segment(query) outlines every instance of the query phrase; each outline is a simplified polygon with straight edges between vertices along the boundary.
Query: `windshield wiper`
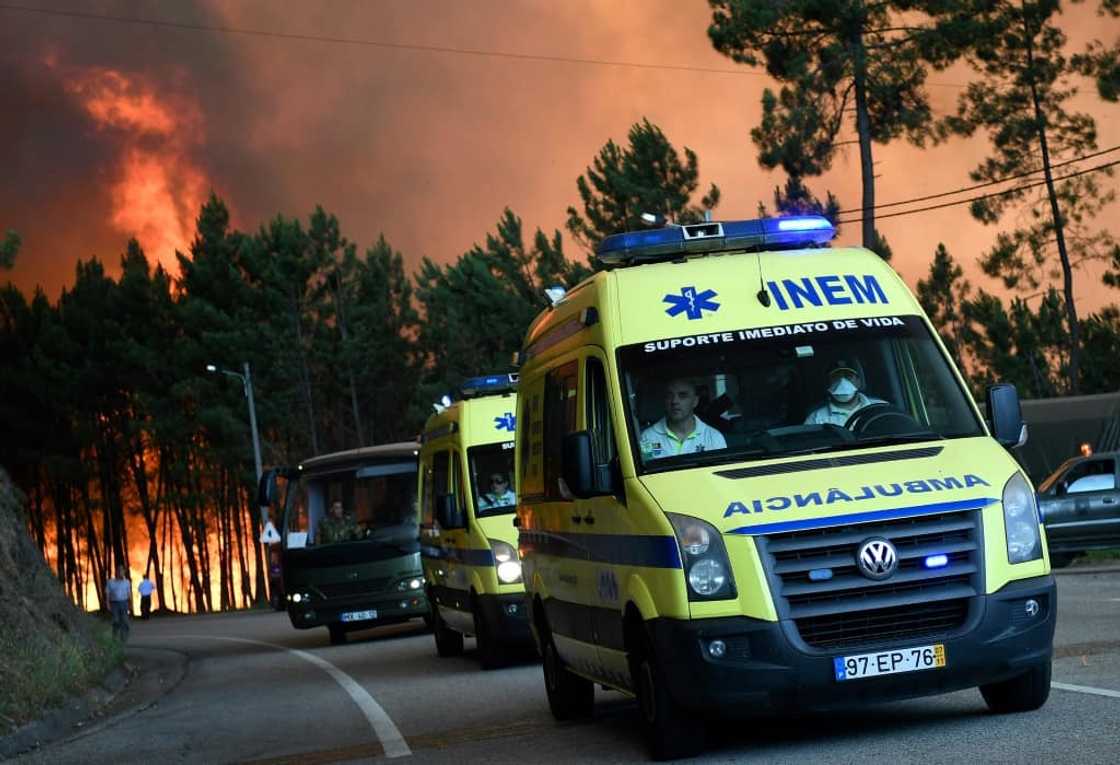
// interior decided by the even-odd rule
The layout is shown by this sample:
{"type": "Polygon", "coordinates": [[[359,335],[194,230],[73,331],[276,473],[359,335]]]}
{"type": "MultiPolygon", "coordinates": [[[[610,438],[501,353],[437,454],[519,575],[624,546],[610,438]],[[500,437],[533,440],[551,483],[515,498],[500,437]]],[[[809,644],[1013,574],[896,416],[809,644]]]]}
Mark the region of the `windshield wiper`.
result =
{"type": "Polygon", "coordinates": [[[784,456],[823,453],[901,444],[926,441],[944,440],[943,436],[931,431],[919,433],[897,434],[860,439],[781,453],[784,456]]]}
{"type": "Polygon", "coordinates": [[[698,452],[680,456],[650,461],[644,466],[647,473],[662,472],[688,467],[724,465],[730,463],[741,461],[748,458],[771,454],[770,450],[762,448],[757,449],[741,450],[732,453],[715,451],[698,452]]]}

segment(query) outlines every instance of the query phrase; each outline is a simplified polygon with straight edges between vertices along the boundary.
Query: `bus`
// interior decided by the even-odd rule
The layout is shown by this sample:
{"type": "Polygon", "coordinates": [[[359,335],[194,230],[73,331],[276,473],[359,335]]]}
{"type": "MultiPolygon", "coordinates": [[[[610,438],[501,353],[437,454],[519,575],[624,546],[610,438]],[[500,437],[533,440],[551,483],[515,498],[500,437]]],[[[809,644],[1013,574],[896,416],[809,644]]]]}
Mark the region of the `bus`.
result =
{"type": "Polygon", "coordinates": [[[293,627],[300,629],[327,627],[331,644],[345,643],[347,632],[420,618],[431,624],[420,559],[419,514],[416,498],[418,443],[402,442],[362,448],[313,457],[294,467],[273,467],[262,475],[258,494],[261,506],[278,509],[280,558],[285,606],[293,627]]]}

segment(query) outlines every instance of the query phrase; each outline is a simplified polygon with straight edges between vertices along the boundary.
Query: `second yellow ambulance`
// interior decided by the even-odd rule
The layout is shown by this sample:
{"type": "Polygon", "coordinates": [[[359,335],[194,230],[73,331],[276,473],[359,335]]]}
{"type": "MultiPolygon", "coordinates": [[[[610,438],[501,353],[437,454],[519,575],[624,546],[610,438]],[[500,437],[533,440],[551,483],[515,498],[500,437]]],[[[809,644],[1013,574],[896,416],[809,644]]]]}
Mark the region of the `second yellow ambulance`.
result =
{"type": "Polygon", "coordinates": [[[421,551],[429,599],[432,606],[437,653],[442,657],[462,654],[464,635],[475,636],[480,663],[486,670],[503,664],[509,651],[529,642],[520,561],[517,550],[517,531],[513,524],[517,501],[513,486],[513,464],[516,417],[516,376],[508,374],[474,378],[461,385],[458,400],[446,402],[426,423],[422,438],[419,487],[422,508],[421,551]]]}
{"type": "Polygon", "coordinates": [[[660,759],[698,752],[706,724],[768,707],[798,710],[885,701],[978,686],[993,712],[1038,709],[1048,696],[1056,601],[1033,489],[1009,450],[1026,436],[1014,387],[990,388],[987,423],[919,305],[894,270],[869,250],[828,248],[835,231],[825,218],[809,216],[678,226],[607,237],[597,251],[605,267],[535,319],[525,338],[520,373],[517,459],[520,541],[532,630],[543,657],[545,686],[553,714],[561,719],[590,713],[596,683],[637,696],[651,754],[660,759]]]}

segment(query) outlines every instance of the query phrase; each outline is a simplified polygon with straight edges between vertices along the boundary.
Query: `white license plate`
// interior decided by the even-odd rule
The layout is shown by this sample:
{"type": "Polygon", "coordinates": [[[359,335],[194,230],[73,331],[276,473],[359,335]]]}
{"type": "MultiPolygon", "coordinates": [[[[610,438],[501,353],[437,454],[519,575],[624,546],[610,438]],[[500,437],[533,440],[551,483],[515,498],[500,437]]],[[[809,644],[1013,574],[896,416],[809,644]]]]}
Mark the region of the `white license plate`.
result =
{"type": "Polygon", "coordinates": [[[942,668],[946,666],[945,648],[943,644],[923,646],[834,658],[834,671],[836,680],[841,681],[866,678],[876,676],[942,668]]]}
{"type": "Polygon", "coordinates": [[[342,613],[340,618],[342,622],[352,622],[376,619],[377,617],[377,610],[363,610],[365,611],[347,612],[342,613]]]}

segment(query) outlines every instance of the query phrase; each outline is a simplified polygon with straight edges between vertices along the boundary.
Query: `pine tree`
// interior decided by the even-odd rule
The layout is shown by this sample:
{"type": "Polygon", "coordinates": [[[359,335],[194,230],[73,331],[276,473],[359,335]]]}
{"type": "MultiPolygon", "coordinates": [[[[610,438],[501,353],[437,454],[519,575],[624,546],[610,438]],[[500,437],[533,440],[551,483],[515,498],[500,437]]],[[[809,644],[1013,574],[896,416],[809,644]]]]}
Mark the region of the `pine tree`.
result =
{"type": "Polygon", "coordinates": [[[971,290],[971,285],[963,277],[963,270],[954,260],[943,243],[939,243],[930,266],[928,278],[919,280],[917,284],[917,293],[920,304],[941,337],[955,363],[964,375],[968,377],[964,351],[968,336],[968,327],[962,310],[971,290]]]}
{"type": "Polygon", "coordinates": [[[782,83],[778,94],[767,88],[762,96],[763,120],[751,132],[763,168],[779,167],[796,178],[818,175],[829,169],[841,145],[838,139],[845,126],[853,126],[860,151],[863,245],[889,258],[889,250],[876,230],[873,143],[886,144],[902,136],[919,147],[930,136],[933,117],[925,84],[929,68],[945,68],[958,54],[963,25],[938,21],[926,13],[944,4],[936,1],[799,0],[777,3],[766,0],[709,0],[714,13],[708,32],[715,49],[739,63],[765,67],[767,74],[782,83]]]}
{"type": "Polygon", "coordinates": [[[713,184],[697,206],[691,201],[699,185],[698,157],[690,148],[684,147],[684,162],[662,130],[645,118],[630,128],[627,148],[622,148],[610,139],[576,183],[584,207],[582,215],[574,206],[567,209],[567,229],[580,244],[592,251],[605,236],[644,227],[641,216],[645,213],[660,215],[674,222],[684,224],[702,220],[705,212],[719,206],[720,190],[713,184]]]}

